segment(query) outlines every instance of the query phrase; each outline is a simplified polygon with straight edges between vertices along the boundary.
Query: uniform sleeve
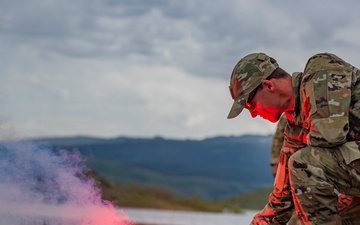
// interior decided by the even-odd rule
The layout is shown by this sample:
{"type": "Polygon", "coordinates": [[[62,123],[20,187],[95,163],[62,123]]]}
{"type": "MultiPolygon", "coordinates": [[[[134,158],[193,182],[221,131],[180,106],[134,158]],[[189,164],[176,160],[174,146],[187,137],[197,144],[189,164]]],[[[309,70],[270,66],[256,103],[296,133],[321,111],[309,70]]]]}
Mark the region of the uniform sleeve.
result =
{"type": "Polygon", "coordinates": [[[273,137],[271,149],[270,162],[271,165],[277,165],[279,161],[279,159],[280,151],[283,145],[284,139],[284,131],[287,120],[284,114],[280,119],[277,125],[277,127],[273,137]]]}
{"type": "Polygon", "coordinates": [[[292,214],[293,210],[293,204],[289,182],[289,175],[287,167],[287,162],[290,155],[281,151],[280,156],[279,164],[275,179],[274,188],[268,199],[268,203],[265,205],[264,209],[255,215],[251,223],[253,225],[277,225],[286,224],[290,218],[292,214]]]}
{"type": "Polygon", "coordinates": [[[316,71],[315,73],[309,73],[302,78],[305,80],[301,95],[300,93],[302,108],[305,118],[304,125],[309,131],[307,138],[307,142],[310,146],[321,147],[334,147],[342,144],[346,141],[346,137],[349,131],[349,110],[351,98],[351,87],[352,71],[349,67],[339,64],[338,66],[316,71]]]}
{"type": "Polygon", "coordinates": [[[253,219],[251,223],[253,225],[275,225],[286,224],[292,215],[294,211],[294,206],[292,198],[291,189],[289,183],[289,176],[287,164],[290,157],[296,150],[302,148],[306,146],[303,142],[303,138],[307,132],[303,127],[299,126],[286,122],[284,126],[284,142],[280,152],[278,168],[275,179],[274,184],[274,188],[271,194],[269,195],[268,202],[262,211],[256,214],[253,219]]]}

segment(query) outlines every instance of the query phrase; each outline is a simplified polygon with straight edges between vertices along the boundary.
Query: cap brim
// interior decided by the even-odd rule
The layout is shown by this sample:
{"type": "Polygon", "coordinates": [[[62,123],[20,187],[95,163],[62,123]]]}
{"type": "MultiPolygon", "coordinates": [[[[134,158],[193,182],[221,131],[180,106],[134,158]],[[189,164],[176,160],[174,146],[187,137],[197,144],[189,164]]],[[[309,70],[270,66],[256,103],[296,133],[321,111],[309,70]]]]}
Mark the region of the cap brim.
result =
{"type": "Polygon", "coordinates": [[[237,117],[242,111],[244,108],[244,106],[237,101],[235,100],[232,106],[227,118],[230,119],[237,117]]]}

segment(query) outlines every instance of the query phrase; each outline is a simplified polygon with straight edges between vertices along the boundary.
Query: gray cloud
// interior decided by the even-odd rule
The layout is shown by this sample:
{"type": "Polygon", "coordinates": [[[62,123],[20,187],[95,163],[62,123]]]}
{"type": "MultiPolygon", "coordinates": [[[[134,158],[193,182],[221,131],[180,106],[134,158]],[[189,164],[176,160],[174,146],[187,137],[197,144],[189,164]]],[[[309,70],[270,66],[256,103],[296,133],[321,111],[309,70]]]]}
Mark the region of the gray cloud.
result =
{"type": "MultiPolygon", "coordinates": [[[[282,67],[291,72],[301,70],[309,56],[315,53],[326,51],[334,52],[355,65],[360,65],[358,54],[360,47],[357,39],[359,19],[356,0],[349,1],[345,4],[340,4],[336,1],[318,1],[284,2],[279,0],[271,1],[234,1],[226,0],[219,2],[200,0],[175,0],[99,1],[91,0],[69,1],[54,1],[37,0],[33,1],[4,1],[0,2],[0,55],[0,103],[2,107],[0,118],[12,120],[26,133],[33,135],[86,133],[106,136],[123,134],[140,135],[166,135],[180,137],[200,137],[218,134],[235,134],[247,132],[272,133],[274,125],[257,119],[252,123],[246,121],[246,130],[225,119],[231,103],[227,88],[229,75],[238,59],[251,52],[264,51],[276,58],[282,67]]],[[[240,119],[249,120],[249,115],[245,113],[240,119]]]]}

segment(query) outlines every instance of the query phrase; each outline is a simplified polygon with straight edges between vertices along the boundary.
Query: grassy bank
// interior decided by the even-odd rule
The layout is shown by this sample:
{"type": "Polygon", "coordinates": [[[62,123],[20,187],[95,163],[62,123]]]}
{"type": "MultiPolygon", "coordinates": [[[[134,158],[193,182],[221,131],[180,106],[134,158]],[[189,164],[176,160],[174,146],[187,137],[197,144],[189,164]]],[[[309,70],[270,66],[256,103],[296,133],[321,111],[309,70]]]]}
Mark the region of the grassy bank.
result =
{"type": "Polygon", "coordinates": [[[237,196],[230,198],[213,201],[207,201],[195,196],[196,197],[179,197],[167,190],[157,187],[150,186],[130,185],[118,185],[107,180],[93,172],[89,175],[96,179],[98,185],[102,192],[103,199],[113,202],[116,206],[121,207],[147,208],[158,209],[165,209],[178,210],[193,211],[216,212],[221,212],[225,211],[234,212],[240,212],[244,209],[261,209],[266,203],[268,194],[270,193],[271,189],[265,189],[243,195],[237,196]]]}

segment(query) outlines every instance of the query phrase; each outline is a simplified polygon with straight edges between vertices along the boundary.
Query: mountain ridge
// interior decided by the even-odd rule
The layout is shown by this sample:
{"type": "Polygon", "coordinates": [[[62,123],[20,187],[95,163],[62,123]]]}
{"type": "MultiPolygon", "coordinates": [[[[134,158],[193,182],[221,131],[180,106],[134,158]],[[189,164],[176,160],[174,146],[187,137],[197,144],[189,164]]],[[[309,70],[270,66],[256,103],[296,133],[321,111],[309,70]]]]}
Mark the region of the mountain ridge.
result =
{"type": "Polygon", "coordinates": [[[125,184],[134,183],[144,185],[160,186],[180,195],[191,196],[198,196],[205,199],[217,199],[236,195],[271,186],[273,182],[269,163],[270,151],[272,136],[248,135],[241,136],[221,136],[196,140],[186,139],[182,140],[161,138],[163,137],[145,138],[129,137],[103,138],[81,136],[37,138],[31,140],[41,144],[48,144],[55,150],[64,149],[70,151],[78,151],[85,157],[89,168],[94,170],[106,178],[119,184],[125,184]]]}

